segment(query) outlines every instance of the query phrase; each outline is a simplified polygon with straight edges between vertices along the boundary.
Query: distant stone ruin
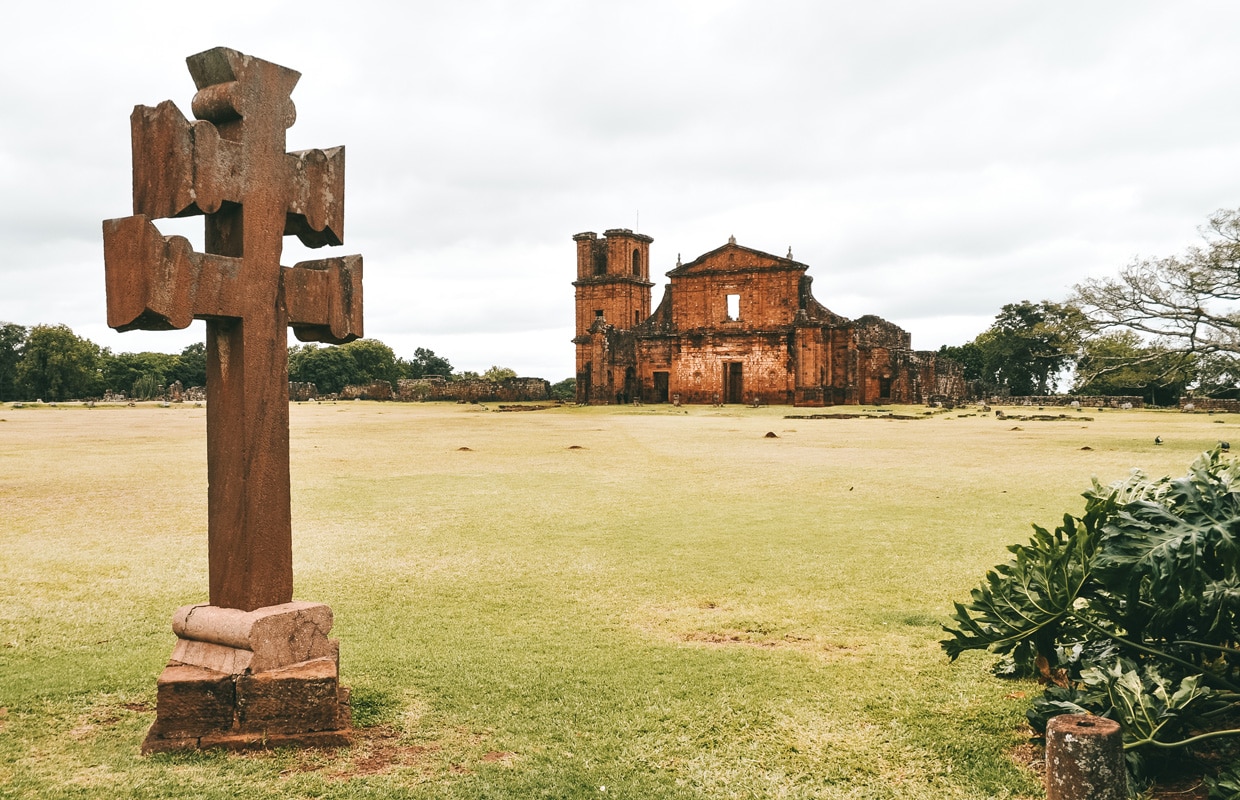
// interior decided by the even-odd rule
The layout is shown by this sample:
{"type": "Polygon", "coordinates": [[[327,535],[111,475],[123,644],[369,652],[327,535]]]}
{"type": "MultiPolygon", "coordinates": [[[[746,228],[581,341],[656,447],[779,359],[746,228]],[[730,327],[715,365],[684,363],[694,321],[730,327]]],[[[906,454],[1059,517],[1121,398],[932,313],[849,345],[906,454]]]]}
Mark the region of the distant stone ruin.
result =
{"type": "Polygon", "coordinates": [[[510,378],[495,382],[478,379],[451,380],[438,376],[416,379],[400,379],[394,389],[389,381],[375,381],[369,384],[345,386],[339,394],[320,394],[313,383],[289,382],[289,396],[291,401],[302,402],[314,400],[391,400],[405,402],[445,401],[462,403],[483,402],[539,402],[550,400],[550,384],[546,379],[522,377],[510,378]]]}
{"type": "Polygon", "coordinates": [[[987,398],[985,402],[994,405],[1019,406],[1068,406],[1124,409],[1145,408],[1144,399],[1139,396],[1095,396],[1073,395],[1052,395],[1050,396],[994,396],[987,398]]]}
{"type": "Polygon", "coordinates": [[[1179,406],[1182,411],[1189,412],[1199,411],[1206,412],[1240,413],[1240,400],[1232,399],[1223,399],[1196,397],[1182,397],[1179,406]]]}
{"type": "Polygon", "coordinates": [[[439,375],[425,378],[399,380],[395,399],[406,401],[502,402],[530,402],[545,401],[550,398],[550,384],[546,379],[525,377],[509,378],[497,382],[475,379],[449,381],[439,375]]]}
{"type": "Polygon", "coordinates": [[[345,386],[339,394],[339,399],[350,400],[354,399],[373,400],[392,400],[394,395],[391,383],[384,380],[380,380],[364,385],[353,385],[345,386]]]}

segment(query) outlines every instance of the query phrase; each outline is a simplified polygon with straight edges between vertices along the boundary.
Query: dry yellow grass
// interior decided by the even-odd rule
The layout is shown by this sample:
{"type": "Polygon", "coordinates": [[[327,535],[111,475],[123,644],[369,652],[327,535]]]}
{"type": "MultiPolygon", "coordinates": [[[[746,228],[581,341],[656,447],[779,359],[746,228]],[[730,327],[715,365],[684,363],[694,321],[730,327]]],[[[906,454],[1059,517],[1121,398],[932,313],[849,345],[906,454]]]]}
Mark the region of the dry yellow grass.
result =
{"type": "Polygon", "coordinates": [[[1078,511],[1091,474],[1110,482],[1137,466],[1155,474],[1176,474],[1235,425],[1235,417],[1086,409],[1063,422],[1019,421],[957,410],[904,421],[784,419],[808,410],[781,408],[573,408],[502,414],[466,404],[294,404],[291,429],[296,596],[332,604],[342,645],[343,676],[355,688],[358,719],[378,733],[341,754],[137,758],[137,745],[150,718],[155,677],[171,649],[170,612],[205,597],[205,413],[191,406],[0,408],[0,708],[0,795],[73,796],[73,788],[137,797],[228,797],[240,790],[274,796],[598,796],[600,789],[642,797],[1017,797],[1037,795],[1036,781],[1008,760],[1024,705],[974,657],[950,666],[936,645],[949,610],[1033,523],[1054,524],[1065,511],[1078,511]]]}

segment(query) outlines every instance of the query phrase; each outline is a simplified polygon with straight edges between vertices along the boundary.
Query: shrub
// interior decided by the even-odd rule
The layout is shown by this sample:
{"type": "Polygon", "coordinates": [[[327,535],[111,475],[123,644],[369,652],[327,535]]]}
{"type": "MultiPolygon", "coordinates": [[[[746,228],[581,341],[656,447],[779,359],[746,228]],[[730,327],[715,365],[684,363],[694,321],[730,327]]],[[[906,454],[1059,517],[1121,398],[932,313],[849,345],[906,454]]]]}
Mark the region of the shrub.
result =
{"type": "Polygon", "coordinates": [[[1066,516],[1053,533],[1036,525],[1030,543],[1008,547],[1014,558],[990,570],[967,604],[955,603],[954,626],[944,628],[952,637],[940,643],[953,660],[966,650],[988,650],[1004,657],[995,668],[1001,674],[1036,675],[1049,686],[1028,712],[1031,724],[1041,733],[1049,717],[1064,713],[1093,713],[1120,721],[1129,765],[1138,783],[1154,776],[1170,754],[1208,743],[1219,751],[1221,739],[1240,737],[1240,650],[1237,632],[1240,603],[1240,466],[1217,449],[1199,456],[1184,477],[1152,480],[1137,470],[1126,480],[1105,488],[1095,480],[1081,517],[1066,516]]]}

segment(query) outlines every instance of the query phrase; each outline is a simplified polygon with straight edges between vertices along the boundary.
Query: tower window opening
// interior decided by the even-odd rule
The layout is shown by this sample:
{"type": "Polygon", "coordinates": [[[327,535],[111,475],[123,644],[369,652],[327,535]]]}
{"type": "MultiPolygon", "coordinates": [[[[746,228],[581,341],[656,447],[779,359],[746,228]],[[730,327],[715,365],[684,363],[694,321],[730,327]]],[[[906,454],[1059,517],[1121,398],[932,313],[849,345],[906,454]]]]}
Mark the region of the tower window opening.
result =
{"type": "Polygon", "coordinates": [[[594,312],[596,319],[603,319],[604,315],[604,309],[596,309],[594,312]]]}
{"type": "Polygon", "coordinates": [[[641,263],[640,250],[634,249],[632,256],[632,275],[635,277],[641,277],[641,263]]]}
{"type": "Polygon", "coordinates": [[[740,294],[728,294],[726,297],[726,319],[731,320],[740,320],[740,294]]]}

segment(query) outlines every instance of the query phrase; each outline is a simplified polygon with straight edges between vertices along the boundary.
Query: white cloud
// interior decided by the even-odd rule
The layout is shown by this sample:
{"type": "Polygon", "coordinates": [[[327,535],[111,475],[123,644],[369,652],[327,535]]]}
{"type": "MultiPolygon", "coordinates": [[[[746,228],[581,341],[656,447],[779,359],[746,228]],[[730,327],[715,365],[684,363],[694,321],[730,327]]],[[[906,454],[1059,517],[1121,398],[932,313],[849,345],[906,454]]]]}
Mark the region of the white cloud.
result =
{"type": "MultiPolygon", "coordinates": [[[[171,99],[186,111],[193,92],[184,57],[223,44],[301,71],[289,149],[347,145],[346,252],[361,252],[366,262],[366,331],[406,355],[428,346],[465,370],[500,364],[555,380],[572,373],[573,232],[637,226],[650,236],[656,274],[736,237],[744,244],[783,255],[789,244],[815,277],[815,296],[840,314],[880,314],[911,330],[918,348],[960,343],[979,333],[1006,302],[1061,298],[1080,277],[1114,270],[1135,256],[1169,254],[1195,242],[1195,228],[1215,208],[1240,206],[1232,177],[1240,166],[1240,109],[1229,101],[1240,55],[1233,43],[1240,7],[1222,2],[981,3],[977,2],[632,2],[621,6],[547,0],[513,3],[254,2],[209,10],[133,0],[103,3],[20,4],[5,21],[13,36],[0,58],[0,235],[4,242],[0,320],[63,323],[113,349],[180,349],[202,332],[109,334],[104,327],[100,220],[130,214],[128,115],[133,106],[171,99]]],[[[324,256],[289,244],[284,263],[324,256]]],[[[160,225],[182,233],[192,220],[160,225]]]]}

